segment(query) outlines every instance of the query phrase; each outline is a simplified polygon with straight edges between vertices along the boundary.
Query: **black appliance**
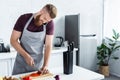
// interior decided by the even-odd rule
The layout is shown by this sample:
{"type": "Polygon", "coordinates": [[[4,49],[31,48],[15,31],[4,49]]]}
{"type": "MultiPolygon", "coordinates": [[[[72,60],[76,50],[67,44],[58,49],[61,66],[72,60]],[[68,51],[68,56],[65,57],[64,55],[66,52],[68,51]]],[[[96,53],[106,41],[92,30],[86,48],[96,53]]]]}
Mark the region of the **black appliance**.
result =
{"type": "Polygon", "coordinates": [[[93,27],[91,25],[89,26],[90,27],[86,26],[85,27],[84,18],[83,21],[81,21],[80,16],[80,14],[74,14],[72,15],[65,15],[65,41],[72,42],[72,41],[74,42],[74,46],[79,49],[78,50],[78,52],[77,50],[75,55],[74,53],[74,55],[76,59],[76,65],[92,70],[96,70],[96,53],[97,39],[95,39],[96,34],[93,34],[94,31],[96,29],[92,28],[93,27]],[[92,29],[90,30],[91,33],[90,34],[88,30],[90,29],[91,27],[92,29]],[[93,30],[93,32],[91,32],[91,31],[92,30],[93,30]],[[86,56],[87,54],[87,58],[86,56]]]}
{"type": "Polygon", "coordinates": [[[73,72],[73,54],[74,46],[74,42],[70,43],[68,46],[68,50],[65,52],[63,52],[63,70],[64,74],[72,74],[73,72]]]}
{"type": "Polygon", "coordinates": [[[6,46],[5,47],[3,42],[0,38],[0,53],[5,52],[10,52],[10,46],[8,45],[6,46]]]}
{"type": "Polygon", "coordinates": [[[57,47],[61,47],[63,43],[63,37],[59,36],[56,37],[57,41],[57,43],[53,46],[57,47]]]}
{"type": "Polygon", "coordinates": [[[73,42],[72,41],[74,42],[74,47],[78,48],[78,51],[76,51],[76,65],[79,65],[80,60],[79,62],[80,50],[80,35],[79,37],[80,33],[80,14],[75,14],[77,15],[66,15],[65,18],[65,40],[69,42],[73,42]]]}

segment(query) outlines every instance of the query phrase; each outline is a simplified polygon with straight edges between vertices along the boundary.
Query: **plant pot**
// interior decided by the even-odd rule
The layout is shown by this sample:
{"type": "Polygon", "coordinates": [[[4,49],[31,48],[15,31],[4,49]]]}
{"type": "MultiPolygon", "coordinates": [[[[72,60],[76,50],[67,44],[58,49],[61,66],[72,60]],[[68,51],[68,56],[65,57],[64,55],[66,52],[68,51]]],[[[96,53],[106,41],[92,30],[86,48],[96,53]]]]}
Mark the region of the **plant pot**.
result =
{"type": "Polygon", "coordinates": [[[100,66],[99,68],[99,72],[105,76],[109,76],[109,66],[100,66]]]}

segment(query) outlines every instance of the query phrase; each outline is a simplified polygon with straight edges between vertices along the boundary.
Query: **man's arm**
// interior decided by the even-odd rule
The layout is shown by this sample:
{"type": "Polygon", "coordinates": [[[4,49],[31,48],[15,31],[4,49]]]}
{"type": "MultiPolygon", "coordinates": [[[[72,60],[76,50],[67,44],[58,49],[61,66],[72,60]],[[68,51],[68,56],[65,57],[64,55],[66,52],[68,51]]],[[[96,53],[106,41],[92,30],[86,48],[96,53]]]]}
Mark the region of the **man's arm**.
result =
{"type": "Polygon", "coordinates": [[[52,48],[53,36],[54,35],[46,35],[45,42],[45,46],[44,57],[44,61],[42,69],[43,70],[43,74],[46,73],[47,73],[47,69],[50,56],[52,48]]]}
{"type": "Polygon", "coordinates": [[[26,61],[28,65],[32,66],[34,63],[34,62],[32,58],[22,47],[19,42],[19,39],[21,35],[21,32],[14,30],[13,30],[11,35],[10,42],[12,46],[16,49],[16,51],[22,55],[26,61]]]}

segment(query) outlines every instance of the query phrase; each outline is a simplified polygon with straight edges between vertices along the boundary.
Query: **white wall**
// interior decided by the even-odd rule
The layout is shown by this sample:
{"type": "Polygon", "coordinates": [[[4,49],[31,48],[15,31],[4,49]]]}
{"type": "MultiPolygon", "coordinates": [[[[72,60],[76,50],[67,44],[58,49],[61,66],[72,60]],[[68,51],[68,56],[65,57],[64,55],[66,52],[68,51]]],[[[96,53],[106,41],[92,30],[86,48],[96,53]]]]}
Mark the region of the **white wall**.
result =
{"type": "MultiPolygon", "coordinates": [[[[104,37],[110,37],[111,38],[113,34],[112,29],[115,29],[119,34],[120,32],[120,8],[119,10],[120,6],[120,0],[105,0],[104,3],[104,37]]],[[[110,60],[110,73],[116,75],[120,77],[120,68],[117,66],[120,66],[120,59],[117,60],[110,60]]],[[[116,52],[115,51],[115,56],[118,56],[120,58],[120,50],[116,52]]]]}
{"type": "Polygon", "coordinates": [[[113,34],[112,29],[114,29],[118,32],[120,32],[120,8],[119,10],[120,4],[120,0],[105,0],[104,3],[104,36],[111,37],[112,37],[113,34]]]}
{"type": "Polygon", "coordinates": [[[1,4],[0,11],[0,25],[1,23],[0,30],[0,38],[2,38],[3,39],[5,43],[9,43],[9,39],[11,34],[12,29],[17,19],[21,14],[26,13],[33,12],[33,13],[38,11],[47,3],[53,3],[58,9],[58,15],[56,19],[54,20],[55,22],[55,35],[60,35],[64,37],[64,16],[67,15],[72,14],[76,14],[80,13],[81,17],[81,27],[87,27],[86,32],[91,33],[96,33],[98,38],[98,42],[100,42],[102,38],[102,18],[103,20],[102,16],[103,12],[102,13],[103,0],[69,0],[69,2],[66,0],[62,1],[64,0],[0,0],[0,6],[1,4]]]}

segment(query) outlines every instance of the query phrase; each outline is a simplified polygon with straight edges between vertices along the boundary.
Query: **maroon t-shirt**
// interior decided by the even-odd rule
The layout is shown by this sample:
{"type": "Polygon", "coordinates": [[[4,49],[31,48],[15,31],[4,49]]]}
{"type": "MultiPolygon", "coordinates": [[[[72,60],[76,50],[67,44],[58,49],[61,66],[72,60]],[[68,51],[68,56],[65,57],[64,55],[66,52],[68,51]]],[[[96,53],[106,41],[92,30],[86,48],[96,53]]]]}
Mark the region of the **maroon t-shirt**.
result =
{"type": "MultiPolygon", "coordinates": [[[[18,19],[14,27],[14,30],[18,31],[23,32],[23,30],[25,26],[25,25],[30,18],[33,14],[32,13],[28,13],[28,14],[21,15],[18,19]]],[[[31,31],[32,32],[38,32],[43,31],[44,27],[43,29],[43,25],[40,25],[42,26],[36,26],[34,23],[34,17],[27,28],[27,30],[31,31]]],[[[49,35],[53,35],[54,31],[54,24],[52,19],[51,21],[45,24],[44,25],[46,25],[46,34],[49,35]]]]}

